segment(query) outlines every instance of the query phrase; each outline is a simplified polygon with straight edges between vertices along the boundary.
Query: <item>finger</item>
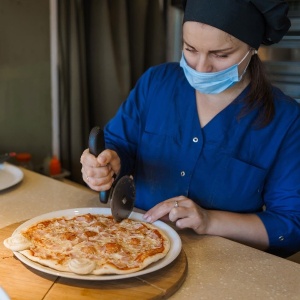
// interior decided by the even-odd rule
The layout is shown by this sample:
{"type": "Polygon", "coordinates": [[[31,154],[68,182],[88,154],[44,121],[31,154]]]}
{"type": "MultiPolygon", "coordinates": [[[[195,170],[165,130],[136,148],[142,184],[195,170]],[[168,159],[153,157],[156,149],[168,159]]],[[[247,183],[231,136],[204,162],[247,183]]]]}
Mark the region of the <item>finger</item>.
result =
{"type": "Polygon", "coordinates": [[[166,202],[165,201],[158,204],[145,213],[143,217],[146,221],[151,223],[156,221],[156,220],[160,219],[165,216],[169,214],[169,213],[172,208],[172,206],[166,202]]]}
{"type": "Polygon", "coordinates": [[[98,155],[97,160],[100,165],[100,166],[104,166],[110,163],[113,158],[114,154],[114,151],[110,150],[111,149],[107,149],[103,151],[98,155]]]}
{"type": "Polygon", "coordinates": [[[186,228],[192,228],[193,226],[192,219],[188,217],[184,218],[180,218],[176,221],[175,225],[177,225],[175,226],[181,229],[186,228]]]}
{"type": "Polygon", "coordinates": [[[94,170],[95,169],[88,169],[88,171],[86,173],[86,178],[89,183],[96,185],[102,185],[112,181],[114,173],[110,166],[109,165],[106,167],[101,167],[94,170]]]}
{"type": "Polygon", "coordinates": [[[97,158],[98,163],[102,166],[104,166],[108,164],[110,164],[112,168],[115,172],[117,174],[119,173],[121,164],[120,163],[120,159],[118,155],[115,151],[107,149],[100,153],[98,157],[97,158]]]}
{"type": "Polygon", "coordinates": [[[106,191],[110,189],[114,181],[114,178],[110,178],[110,180],[108,181],[100,180],[96,178],[91,178],[87,177],[85,181],[90,188],[96,191],[106,191]]]}
{"type": "Polygon", "coordinates": [[[100,165],[97,160],[96,157],[89,152],[89,149],[86,149],[82,154],[80,159],[80,163],[84,166],[93,167],[95,168],[100,166],[100,165]]]}
{"type": "Polygon", "coordinates": [[[174,217],[170,217],[175,219],[174,220],[176,227],[177,227],[181,229],[184,228],[189,228],[193,229],[196,233],[202,234],[206,229],[208,223],[208,219],[207,212],[199,207],[198,208],[193,206],[189,208],[186,208],[182,207],[180,211],[178,210],[174,217]]]}
{"type": "Polygon", "coordinates": [[[187,209],[183,207],[175,207],[175,206],[170,210],[169,214],[169,218],[171,222],[175,222],[180,219],[186,217],[188,213],[186,211],[187,209]]]}
{"type": "Polygon", "coordinates": [[[119,156],[115,151],[111,151],[112,153],[112,158],[110,164],[116,175],[117,173],[117,176],[120,172],[121,166],[121,161],[119,156]]]}
{"type": "Polygon", "coordinates": [[[178,207],[175,211],[175,209],[172,209],[169,215],[169,218],[171,222],[175,223],[176,227],[181,228],[179,229],[187,228],[191,228],[191,227],[193,224],[193,219],[189,213],[188,209],[184,208],[180,208],[179,210],[178,207]]]}
{"type": "Polygon", "coordinates": [[[176,226],[177,227],[181,229],[186,228],[190,228],[194,230],[195,231],[204,224],[203,220],[197,216],[188,215],[188,216],[181,218],[179,218],[177,219],[175,224],[176,226]]]}
{"type": "Polygon", "coordinates": [[[82,173],[82,177],[83,179],[89,187],[97,191],[109,190],[114,180],[113,175],[114,175],[114,171],[112,170],[110,165],[109,165],[105,167],[91,168],[85,168],[83,167],[81,171],[82,173]]]}
{"type": "Polygon", "coordinates": [[[179,226],[181,225],[177,226],[177,224],[181,224],[181,220],[180,222],[179,220],[191,217],[194,213],[194,204],[192,201],[192,200],[186,198],[180,201],[176,200],[174,202],[174,206],[171,210],[169,214],[169,217],[170,221],[175,222],[176,222],[176,226],[181,228],[183,227],[179,226]]]}
{"type": "Polygon", "coordinates": [[[110,165],[109,165],[102,167],[92,167],[85,165],[83,165],[82,168],[82,174],[86,176],[87,177],[94,178],[111,177],[111,175],[113,172],[113,171],[110,165]]]}
{"type": "Polygon", "coordinates": [[[182,200],[187,198],[180,196],[178,197],[172,198],[164,201],[158,204],[145,213],[144,218],[147,221],[152,223],[166,215],[169,215],[170,211],[177,205],[175,204],[179,205],[179,203],[182,203],[182,200]]]}

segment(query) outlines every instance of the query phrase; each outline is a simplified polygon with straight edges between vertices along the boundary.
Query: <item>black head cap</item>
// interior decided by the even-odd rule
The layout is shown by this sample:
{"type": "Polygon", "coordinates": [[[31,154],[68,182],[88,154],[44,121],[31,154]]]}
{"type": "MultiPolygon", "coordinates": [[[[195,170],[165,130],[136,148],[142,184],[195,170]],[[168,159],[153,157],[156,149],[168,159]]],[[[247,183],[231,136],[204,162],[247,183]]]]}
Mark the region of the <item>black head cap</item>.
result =
{"type": "Polygon", "coordinates": [[[278,43],[287,32],[291,24],[287,16],[288,10],[288,3],[284,0],[183,0],[184,16],[183,22],[192,21],[208,24],[230,34],[254,48],[258,49],[261,44],[268,45],[278,43]]]}

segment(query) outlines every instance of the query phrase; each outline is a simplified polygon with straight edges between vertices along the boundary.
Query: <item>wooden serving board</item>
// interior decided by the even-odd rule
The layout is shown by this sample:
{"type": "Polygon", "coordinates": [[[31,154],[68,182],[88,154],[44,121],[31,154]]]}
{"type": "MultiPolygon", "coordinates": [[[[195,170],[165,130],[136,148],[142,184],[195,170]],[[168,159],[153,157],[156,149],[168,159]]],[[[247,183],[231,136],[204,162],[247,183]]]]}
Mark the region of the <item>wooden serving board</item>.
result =
{"type": "Polygon", "coordinates": [[[43,273],[25,265],[16,258],[11,251],[5,248],[3,241],[10,236],[17,227],[24,222],[19,222],[6,227],[0,230],[0,285],[8,294],[12,300],[42,300],[61,299],[65,300],[104,299],[166,299],[176,292],[184,281],[187,274],[187,259],[183,249],[175,260],[169,265],[157,271],[141,276],[118,280],[104,281],[91,281],[70,279],[43,273]]]}

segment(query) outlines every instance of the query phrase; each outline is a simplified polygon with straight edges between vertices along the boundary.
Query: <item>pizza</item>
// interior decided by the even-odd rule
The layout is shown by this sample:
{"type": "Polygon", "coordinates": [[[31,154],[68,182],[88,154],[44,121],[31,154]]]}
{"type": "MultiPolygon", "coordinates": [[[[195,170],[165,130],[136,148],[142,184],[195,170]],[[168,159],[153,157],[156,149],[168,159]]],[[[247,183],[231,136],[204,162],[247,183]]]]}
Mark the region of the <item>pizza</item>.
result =
{"type": "Polygon", "coordinates": [[[30,260],[46,266],[58,271],[69,272],[82,275],[91,274],[95,275],[110,274],[124,274],[136,272],[143,269],[152,263],[166,256],[170,248],[170,241],[167,235],[163,231],[152,224],[140,221],[130,219],[126,219],[118,223],[110,215],[92,214],[89,213],[71,217],[62,217],[46,219],[16,233],[4,241],[4,245],[13,251],[19,252],[30,260]]]}

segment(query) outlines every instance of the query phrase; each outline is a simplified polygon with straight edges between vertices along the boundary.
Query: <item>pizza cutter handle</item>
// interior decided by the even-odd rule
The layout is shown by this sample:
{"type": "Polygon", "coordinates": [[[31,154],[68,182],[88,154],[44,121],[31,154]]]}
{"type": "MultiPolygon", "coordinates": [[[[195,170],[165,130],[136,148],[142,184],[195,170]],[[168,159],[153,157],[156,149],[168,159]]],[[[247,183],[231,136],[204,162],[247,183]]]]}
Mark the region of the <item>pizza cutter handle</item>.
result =
{"type": "MultiPolygon", "coordinates": [[[[89,136],[89,149],[90,153],[97,157],[101,152],[105,150],[105,146],[104,131],[98,126],[97,126],[93,128],[92,129],[89,136]]],[[[99,194],[99,198],[101,203],[107,203],[109,198],[110,191],[108,190],[106,191],[101,191],[99,194]]]]}

